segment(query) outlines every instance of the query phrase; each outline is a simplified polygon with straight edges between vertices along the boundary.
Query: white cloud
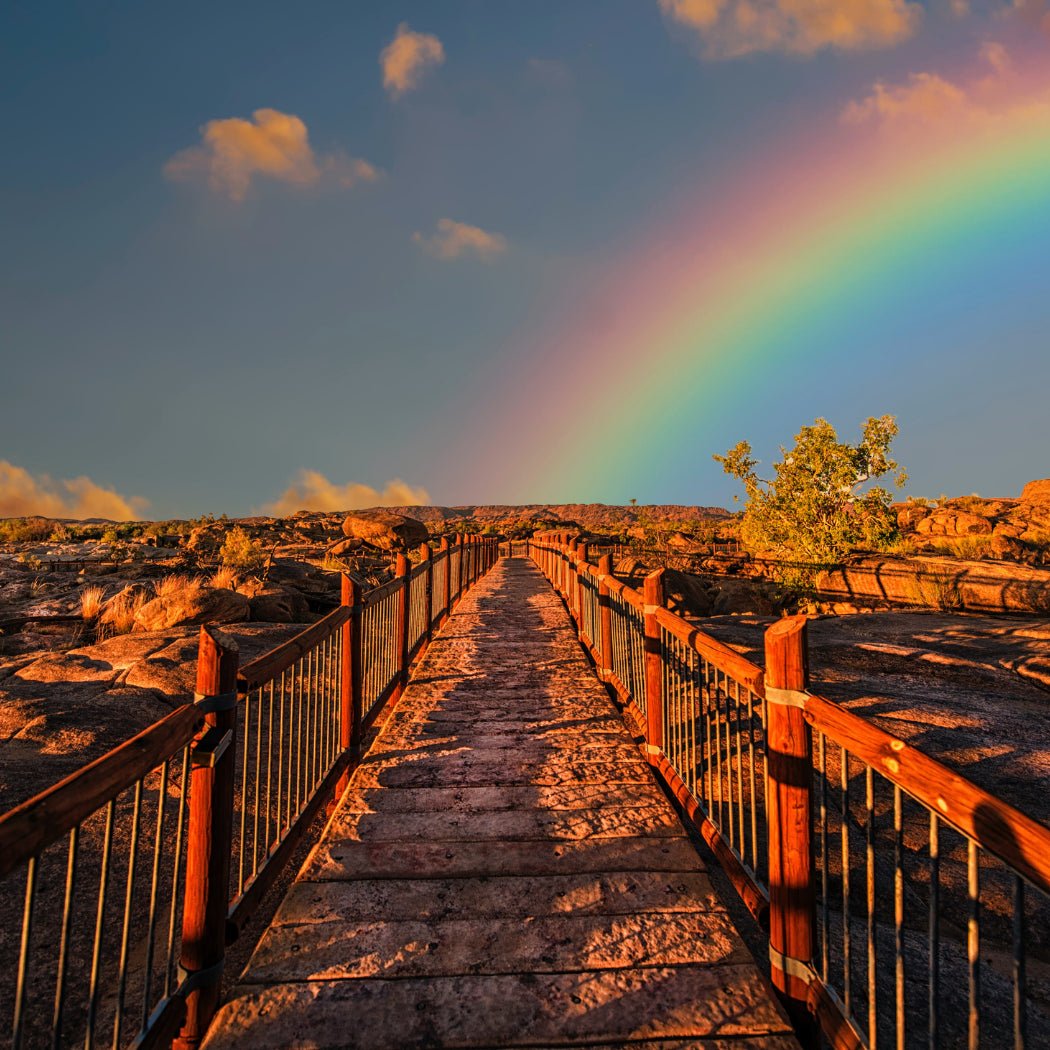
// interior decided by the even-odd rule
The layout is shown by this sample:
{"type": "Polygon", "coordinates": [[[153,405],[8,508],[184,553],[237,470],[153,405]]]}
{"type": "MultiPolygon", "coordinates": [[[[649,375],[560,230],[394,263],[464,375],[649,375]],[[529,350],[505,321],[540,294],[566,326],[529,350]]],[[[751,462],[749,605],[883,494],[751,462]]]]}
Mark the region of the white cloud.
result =
{"type": "Polygon", "coordinates": [[[456,259],[466,254],[472,254],[484,261],[490,261],[507,251],[507,242],[505,236],[447,218],[443,218],[438,221],[435,232],[429,238],[417,231],[413,236],[413,240],[423,246],[425,250],[439,259],[448,260],[456,259]]]}
{"type": "Polygon", "coordinates": [[[310,145],[307,126],[298,116],[267,108],[255,110],[251,119],[228,118],[209,121],[201,130],[201,144],[180,151],[167,162],[163,171],[168,178],[181,181],[204,180],[213,191],[238,202],[244,198],[256,177],[263,177],[300,187],[313,186],[326,177],[342,187],[378,179],[380,172],[368,162],[339,153],[318,156],[310,145]]]}
{"type": "Polygon", "coordinates": [[[381,491],[360,483],[335,484],[318,471],[303,469],[280,497],[264,508],[265,512],[277,516],[286,516],[301,510],[326,511],[345,511],[378,506],[397,506],[428,505],[431,497],[424,488],[411,486],[399,479],[391,479],[381,491]]]}
{"type": "Polygon", "coordinates": [[[121,521],[138,519],[149,505],[147,500],[137,497],[125,497],[112,490],[99,485],[86,476],[65,480],[55,480],[47,475],[33,476],[28,471],[5,460],[0,460],[0,517],[16,517],[37,515],[54,518],[104,518],[121,521]]]}
{"type": "Polygon", "coordinates": [[[822,49],[859,50],[891,46],[911,37],[917,29],[922,13],[922,5],[908,0],[659,0],[660,9],[668,19],[697,34],[703,43],[706,56],[714,58],[731,58],[754,52],[782,52],[809,56],[822,49]]]}
{"type": "Polygon", "coordinates": [[[410,29],[405,22],[398,26],[394,39],[381,51],[379,60],[382,71],[384,88],[396,98],[416,88],[425,74],[431,69],[442,64],[446,58],[442,42],[434,35],[416,32],[410,29]]]}

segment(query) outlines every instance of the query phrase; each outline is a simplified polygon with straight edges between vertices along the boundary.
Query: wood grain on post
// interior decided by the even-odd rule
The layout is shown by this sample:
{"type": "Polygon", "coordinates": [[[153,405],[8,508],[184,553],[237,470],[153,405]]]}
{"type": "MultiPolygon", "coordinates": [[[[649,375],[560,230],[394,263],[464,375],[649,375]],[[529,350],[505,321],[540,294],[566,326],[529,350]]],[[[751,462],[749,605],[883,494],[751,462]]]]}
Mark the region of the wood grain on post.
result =
{"type": "Polygon", "coordinates": [[[664,604],[664,570],[659,568],[645,577],[643,597],[645,672],[647,740],[647,751],[651,762],[655,762],[657,757],[662,751],[664,739],[663,726],[663,670],[660,628],[656,614],[664,604]]]}
{"type": "Polygon", "coordinates": [[[465,552],[465,536],[462,534],[457,534],[456,539],[459,552],[459,556],[457,570],[457,604],[463,593],[464,577],[464,566],[466,557],[465,552]]]}
{"type": "Polygon", "coordinates": [[[420,546],[420,557],[426,568],[423,576],[424,584],[425,633],[424,648],[429,648],[432,638],[433,584],[433,551],[429,544],[425,543],[420,546]]]}
{"type": "Polygon", "coordinates": [[[771,976],[804,1044],[816,1045],[816,1022],[806,1006],[810,982],[801,974],[812,964],[815,938],[815,896],[813,878],[812,813],[812,753],[811,732],[801,705],[808,682],[808,662],[806,616],[782,618],[765,633],[767,748],[767,795],[769,872],[771,976]],[[778,966],[780,955],[790,962],[778,966]],[[796,972],[787,972],[794,965],[796,972]]]}
{"type": "MultiPolygon", "coordinates": [[[[340,747],[343,752],[349,752],[354,742],[355,716],[355,708],[353,700],[353,643],[355,634],[360,631],[360,623],[351,615],[341,629],[340,706],[340,747]]],[[[351,609],[359,602],[359,588],[355,581],[348,575],[344,573],[341,578],[341,606],[351,609]]],[[[350,773],[348,769],[342,776],[336,791],[336,797],[340,797],[348,784],[350,773]]]]}
{"type": "Polygon", "coordinates": [[[607,681],[612,672],[613,660],[612,645],[611,603],[608,579],[612,574],[612,558],[610,554],[604,554],[598,562],[599,575],[598,579],[599,629],[598,649],[600,656],[600,675],[603,681],[607,681]]]}
{"type": "Polygon", "coordinates": [[[411,609],[411,565],[406,555],[400,552],[396,557],[395,566],[395,577],[400,580],[402,585],[399,594],[399,598],[395,645],[398,656],[398,684],[394,694],[394,700],[403,692],[408,680],[409,662],[409,621],[411,609]]]}
{"type": "Polygon", "coordinates": [[[185,880],[185,891],[180,964],[188,974],[212,971],[201,986],[187,994],[184,1024],[174,1045],[180,1050],[194,1050],[198,1047],[219,1004],[222,968],[225,952],[230,865],[232,849],[238,643],[213,627],[200,627],[196,690],[203,697],[227,697],[228,703],[205,715],[206,732],[216,741],[217,757],[212,764],[194,764],[191,775],[185,880]]]}

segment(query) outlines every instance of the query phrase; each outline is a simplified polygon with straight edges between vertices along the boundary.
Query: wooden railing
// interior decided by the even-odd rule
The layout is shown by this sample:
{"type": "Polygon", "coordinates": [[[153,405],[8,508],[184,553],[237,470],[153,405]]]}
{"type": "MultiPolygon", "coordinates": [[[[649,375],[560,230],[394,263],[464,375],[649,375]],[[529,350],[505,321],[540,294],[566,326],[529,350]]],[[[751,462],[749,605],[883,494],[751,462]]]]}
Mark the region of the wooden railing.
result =
{"type": "Polygon", "coordinates": [[[615,691],[655,770],[703,835],[749,909],[767,932],[771,978],[806,1045],[825,1040],[835,1047],[993,1047],[1045,1045],[1050,1031],[1042,995],[1034,995],[1029,964],[1034,960],[1043,983],[1050,955],[1050,829],[862,717],[809,691],[805,617],[784,618],[766,630],[764,670],[664,608],[661,569],[647,576],[642,594],[614,577],[609,554],[593,566],[587,545],[562,532],[533,537],[530,555],[564,599],[602,679],[615,691]]]}
{"type": "Polygon", "coordinates": [[[434,551],[425,545],[415,566],[399,555],[393,581],[362,596],[355,582],[343,576],[343,605],[283,645],[239,667],[236,642],[212,627],[200,629],[195,702],[180,707],[135,737],[0,818],[0,1010],[9,1019],[12,1048],[71,1046],[197,1047],[218,1004],[225,953],[281,874],[312,824],[344,789],[368,731],[408,682],[409,671],[459,597],[496,562],[496,542],[459,536],[434,551]]]}

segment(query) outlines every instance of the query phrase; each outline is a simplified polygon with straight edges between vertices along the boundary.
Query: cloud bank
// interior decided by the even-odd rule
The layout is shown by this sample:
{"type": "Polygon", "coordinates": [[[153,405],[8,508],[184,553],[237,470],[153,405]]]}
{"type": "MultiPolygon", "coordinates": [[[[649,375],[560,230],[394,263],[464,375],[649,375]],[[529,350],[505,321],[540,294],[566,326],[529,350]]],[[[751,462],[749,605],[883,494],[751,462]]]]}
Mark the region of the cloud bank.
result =
{"type": "Polygon", "coordinates": [[[18,517],[36,515],[53,518],[105,518],[115,520],[137,520],[148,506],[148,501],[138,497],[125,497],[112,490],[99,485],[86,476],[57,481],[46,475],[33,476],[28,471],[5,460],[0,460],[0,517],[18,517]]]}
{"type": "Polygon", "coordinates": [[[201,130],[201,143],[176,153],[165,165],[164,174],[174,181],[204,181],[212,191],[236,201],[243,200],[257,176],[299,187],[314,186],[324,178],[344,187],[377,180],[380,172],[367,161],[337,153],[316,155],[310,143],[306,124],[297,116],[268,108],[254,110],[250,120],[235,117],[209,121],[201,130]]]}
{"type": "Polygon", "coordinates": [[[893,46],[912,36],[917,29],[922,15],[922,5],[908,0],[659,0],[660,9],[669,20],[697,34],[704,45],[705,56],[712,58],[732,58],[755,52],[780,52],[809,56],[825,48],[851,51],[893,46]]]}
{"type": "Polygon", "coordinates": [[[434,35],[416,32],[410,29],[406,22],[398,26],[394,39],[381,51],[379,60],[384,87],[392,97],[397,98],[416,88],[426,73],[444,62],[445,54],[441,41],[434,35]]]}
{"type": "Polygon", "coordinates": [[[463,223],[447,218],[443,218],[438,221],[435,232],[428,237],[417,231],[413,236],[413,240],[422,246],[430,254],[442,260],[453,260],[469,254],[489,263],[507,250],[507,238],[497,233],[486,231],[479,227],[463,223]]]}
{"type": "Polygon", "coordinates": [[[424,488],[411,486],[399,479],[391,479],[381,491],[360,483],[335,484],[318,471],[302,469],[292,483],[279,498],[264,508],[264,512],[277,516],[287,516],[301,510],[326,511],[343,511],[378,506],[395,506],[428,505],[431,497],[424,488]]]}

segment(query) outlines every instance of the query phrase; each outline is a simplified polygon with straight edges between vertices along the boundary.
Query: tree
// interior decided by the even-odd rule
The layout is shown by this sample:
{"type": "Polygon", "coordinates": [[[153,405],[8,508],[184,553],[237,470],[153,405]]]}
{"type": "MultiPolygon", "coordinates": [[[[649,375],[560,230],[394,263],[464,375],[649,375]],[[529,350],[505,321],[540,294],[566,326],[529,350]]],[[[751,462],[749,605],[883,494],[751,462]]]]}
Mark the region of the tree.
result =
{"type": "Polygon", "coordinates": [[[832,424],[821,418],[800,430],[790,451],[781,446],[781,460],[775,463],[773,479],[759,478],[749,441],[742,441],[723,456],[714,456],[728,474],[742,481],[747,498],[740,534],[745,546],[777,559],[806,564],[780,574],[783,580],[808,586],[819,566],[839,562],[854,549],[882,549],[896,534],[896,519],[891,509],[891,493],[881,486],[861,487],[895,470],[894,487],[903,487],[908,476],[889,455],[891,442],[899,430],[894,416],[868,417],[859,444],[841,443],[832,424]]]}

